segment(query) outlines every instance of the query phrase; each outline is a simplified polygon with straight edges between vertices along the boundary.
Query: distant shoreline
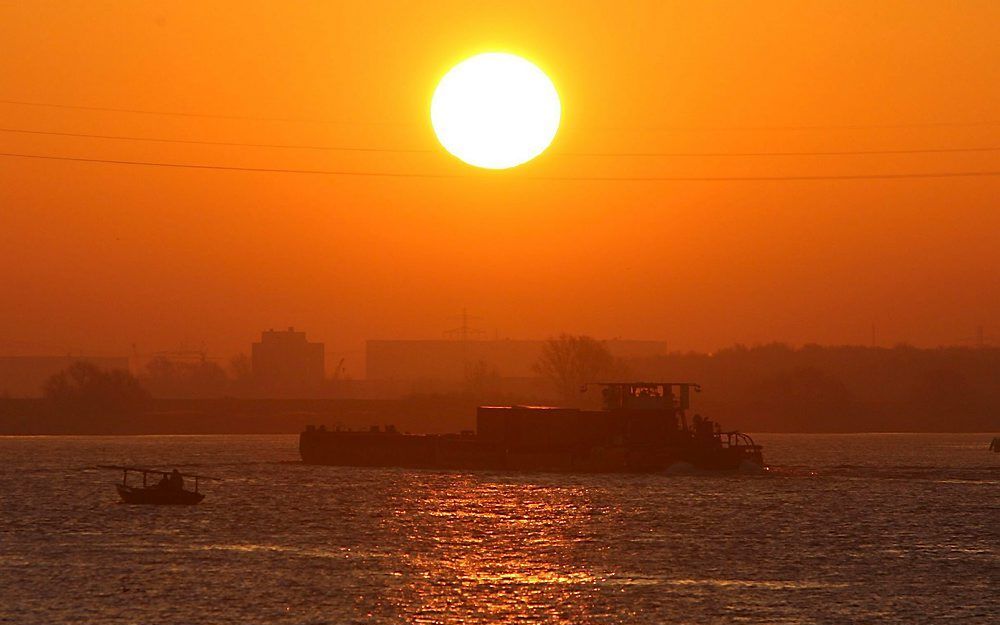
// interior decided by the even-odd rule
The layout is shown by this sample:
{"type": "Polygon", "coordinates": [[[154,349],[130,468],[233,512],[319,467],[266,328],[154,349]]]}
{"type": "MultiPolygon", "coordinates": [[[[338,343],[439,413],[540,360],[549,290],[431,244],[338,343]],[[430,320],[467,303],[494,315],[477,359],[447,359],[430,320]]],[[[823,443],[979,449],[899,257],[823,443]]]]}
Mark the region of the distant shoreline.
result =
{"type": "MultiPolygon", "coordinates": [[[[232,436],[297,436],[300,432],[215,432],[211,433],[197,432],[182,433],[166,432],[160,433],[153,432],[149,433],[84,433],[62,434],[55,433],[35,434],[22,434],[0,433],[0,439],[71,438],[120,437],[199,437],[232,436]]],[[[933,432],[921,431],[908,431],[884,432],[880,431],[858,432],[817,432],[748,432],[751,436],[770,435],[834,436],[912,435],[930,436],[939,435],[957,435],[982,436],[986,438],[996,436],[996,432],[938,431],[933,432]]]]}
{"type": "MultiPolygon", "coordinates": [[[[0,436],[143,435],[212,435],[297,434],[308,425],[361,429],[392,424],[401,432],[436,434],[475,429],[477,402],[467,398],[444,396],[429,396],[406,399],[381,400],[367,399],[154,399],[146,410],[131,414],[103,415],[98,412],[84,414],[61,411],[44,399],[22,399],[0,398],[0,436]]],[[[908,420],[884,405],[871,407],[869,414],[872,427],[859,430],[857,414],[840,425],[828,416],[815,421],[825,427],[802,427],[802,419],[781,423],[766,408],[728,404],[705,408],[704,413],[720,421],[727,427],[760,434],[809,434],[982,433],[1000,430],[998,419],[955,420],[942,416],[937,422],[942,428],[908,427],[908,420]],[[956,421],[968,427],[956,427],[956,421]]]]}
{"type": "Polygon", "coordinates": [[[109,415],[94,411],[88,413],[60,411],[44,398],[12,399],[0,399],[0,435],[100,435],[297,434],[310,424],[358,429],[376,425],[395,424],[400,431],[439,433],[469,429],[474,426],[475,404],[468,401],[437,398],[406,400],[326,399],[154,399],[146,410],[135,413],[109,415]]]}

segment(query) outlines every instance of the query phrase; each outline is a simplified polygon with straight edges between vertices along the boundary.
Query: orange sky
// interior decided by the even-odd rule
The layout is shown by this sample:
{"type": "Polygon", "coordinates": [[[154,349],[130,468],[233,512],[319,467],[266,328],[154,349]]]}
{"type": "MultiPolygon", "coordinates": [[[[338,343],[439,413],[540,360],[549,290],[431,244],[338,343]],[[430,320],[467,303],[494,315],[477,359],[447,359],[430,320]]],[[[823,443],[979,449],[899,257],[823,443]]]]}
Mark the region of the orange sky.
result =
{"type": "Polygon", "coordinates": [[[201,164],[455,175],[451,178],[396,178],[190,170],[0,158],[0,351],[123,353],[203,345],[216,354],[240,351],[265,327],[298,326],[359,367],[364,338],[439,337],[466,306],[492,335],[535,339],[563,331],[664,340],[676,349],[711,349],[734,342],[868,343],[874,322],[881,341],[936,345],[972,336],[979,324],[1000,335],[1000,177],[883,180],[639,182],[529,180],[527,176],[611,177],[632,176],[716,177],[865,174],[1000,170],[1000,152],[830,156],[622,156],[630,152],[748,152],[1000,147],[1000,3],[992,2],[446,2],[61,2],[0,2],[0,100],[223,115],[235,118],[175,116],[0,104],[0,128],[218,141],[429,150],[402,154],[172,144],[0,133],[1,152],[201,164]],[[436,81],[455,61],[489,49],[523,54],[549,73],[564,99],[563,127],[550,151],[527,166],[501,173],[477,172],[439,150],[428,121],[429,99],[436,81]]]}

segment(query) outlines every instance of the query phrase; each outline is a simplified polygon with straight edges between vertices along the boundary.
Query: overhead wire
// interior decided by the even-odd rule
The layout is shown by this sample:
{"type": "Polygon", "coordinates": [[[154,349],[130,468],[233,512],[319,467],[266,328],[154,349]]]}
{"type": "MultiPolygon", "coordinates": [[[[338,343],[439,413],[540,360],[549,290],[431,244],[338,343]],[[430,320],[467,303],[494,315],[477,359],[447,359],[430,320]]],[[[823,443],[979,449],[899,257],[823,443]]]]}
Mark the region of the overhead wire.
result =
{"type": "Polygon", "coordinates": [[[970,153],[1000,151],[1000,146],[975,146],[973,147],[942,148],[883,149],[855,150],[805,151],[756,151],[734,152],[560,152],[565,155],[603,157],[609,156],[618,157],[773,157],[796,156],[836,156],[859,155],[884,155],[938,153],[970,153]]]}
{"type": "MultiPolygon", "coordinates": [[[[570,156],[595,157],[761,157],[816,156],[883,155],[951,153],[976,153],[1000,151],[1000,146],[973,146],[971,147],[844,150],[812,151],[754,151],[732,152],[590,152],[558,151],[554,153],[570,156]]],[[[265,143],[179,139],[140,136],[81,133],[11,128],[0,128],[0,132],[33,135],[164,143],[237,147],[246,147],[380,153],[432,153],[437,151],[428,149],[381,148],[303,144],[265,143]]]]}
{"type": "Polygon", "coordinates": [[[133,136],[127,135],[114,135],[62,132],[6,128],[0,128],[0,132],[15,133],[34,135],[57,136],[101,139],[201,145],[295,149],[334,151],[363,152],[414,153],[428,153],[434,151],[427,149],[370,148],[364,147],[297,144],[263,143],[216,141],[133,136]]]}
{"type": "MultiPolygon", "coordinates": [[[[784,157],[974,153],[1000,152],[1000,146],[970,146],[965,147],[893,148],[882,149],[709,152],[653,151],[621,152],[554,152],[565,156],[596,157],[784,157]]],[[[744,176],[536,176],[515,175],[522,179],[542,180],[615,181],[744,181],[844,180],[977,177],[1000,175],[997,170],[969,171],[919,172],[895,174],[886,173],[744,176]]],[[[110,159],[4,152],[2,157],[122,165],[232,171],[378,177],[417,178],[464,178],[470,174],[430,174],[411,172],[391,172],[271,167],[251,167],[120,159],[110,159]]],[[[5,127],[0,132],[42,136],[56,136],[108,140],[197,145],[382,153],[434,153],[436,150],[304,144],[224,141],[56,131],[5,127]]],[[[261,121],[321,122],[323,120],[308,120],[288,118],[268,118],[232,115],[77,105],[0,99],[0,104],[5,104],[128,113],[261,121]]],[[[848,127],[974,126],[991,125],[995,122],[934,122],[921,124],[901,124],[862,126],[856,125],[848,127]]],[[[783,128],[834,128],[838,126],[782,127],[783,128]]]]}
{"type": "Polygon", "coordinates": [[[410,125],[405,122],[377,122],[341,121],[300,118],[264,117],[253,116],[195,112],[114,107],[53,103],[7,99],[0,99],[0,104],[90,111],[124,113],[144,115],[153,115],[196,118],[223,119],[242,121],[255,121],[326,124],[365,125],[410,125]]]}
{"type": "MultiPolygon", "coordinates": [[[[333,120],[287,117],[272,117],[181,111],[55,103],[12,99],[0,99],[0,104],[107,112],[199,118],[224,119],[244,121],[255,121],[355,125],[398,126],[415,125],[415,122],[367,121],[351,120],[333,120]]],[[[668,130],[673,131],[794,130],[873,129],[996,126],[1000,125],[1000,120],[949,121],[858,124],[826,124],[739,126],[681,126],[631,127],[604,126],[602,130],[668,130]]]]}
{"type": "MultiPolygon", "coordinates": [[[[526,180],[557,181],[636,182],[731,182],[754,181],[807,181],[830,180],[879,180],[975,177],[987,177],[1000,176],[1000,170],[919,172],[894,174],[841,174],[749,176],[535,176],[514,174],[511,178],[526,180]]],[[[249,167],[112,159],[104,159],[4,152],[0,152],[0,157],[154,167],[245,172],[306,174],[342,176],[410,178],[472,178],[471,174],[430,174],[406,172],[378,172],[368,171],[249,167]]]]}

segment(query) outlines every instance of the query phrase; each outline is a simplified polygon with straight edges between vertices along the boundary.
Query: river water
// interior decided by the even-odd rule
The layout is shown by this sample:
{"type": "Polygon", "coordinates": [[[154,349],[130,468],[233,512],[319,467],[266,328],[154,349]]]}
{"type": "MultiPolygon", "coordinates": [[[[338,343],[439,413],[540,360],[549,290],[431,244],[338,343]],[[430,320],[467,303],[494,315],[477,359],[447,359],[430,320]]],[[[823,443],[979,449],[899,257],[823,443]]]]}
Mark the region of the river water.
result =
{"type": "Polygon", "coordinates": [[[770,435],[757,436],[773,469],[766,475],[596,475],[465,473],[304,466],[298,462],[296,436],[0,437],[0,622],[21,623],[491,623],[1000,623],[1000,455],[987,452],[990,435],[770,435]],[[100,463],[129,463],[168,467],[222,477],[224,482],[203,484],[204,503],[184,508],[120,505],[113,486],[121,474],[89,468],[100,463]]]}

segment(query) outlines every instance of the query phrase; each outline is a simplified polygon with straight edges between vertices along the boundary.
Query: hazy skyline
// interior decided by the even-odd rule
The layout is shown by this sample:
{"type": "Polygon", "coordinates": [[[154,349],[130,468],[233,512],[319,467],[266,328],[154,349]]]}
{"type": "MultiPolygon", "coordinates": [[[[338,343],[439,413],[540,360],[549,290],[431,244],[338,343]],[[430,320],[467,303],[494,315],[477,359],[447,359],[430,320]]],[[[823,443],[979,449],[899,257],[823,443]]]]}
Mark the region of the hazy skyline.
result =
{"type": "Polygon", "coordinates": [[[122,6],[75,2],[1,4],[0,129],[218,142],[372,148],[415,152],[367,152],[153,142],[0,132],[0,153],[262,168],[312,169],[453,177],[371,177],[181,169],[0,157],[0,328],[0,352],[81,350],[119,354],[201,345],[219,354],[241,352],[266,328],[297,326],[334,353],[361,353],[365,338],[438,338],[467,307],[490,337],[541,338],[561,332],[665,340],[671,349],[712,350],[728,344],[772,341],[869,344],[874,323],[879,344],[956,345],[982,327],[1000,334],[1000,176],[847,180],[609,181],[592,178],[653,177],[722,178],[917,174],[1000,171],[1000,151],[760,156],[772,152],[872,152],[1000,147],[999,5],[983,1],[951,5],[913,2],[721,3],[631,3],[608,13],[606,3],[463,3],[358,5],[235,3],[177,7],[142,1],[122,6]],[[455,61],[484,50],[508,50],[532,59],[552,77],[562,97],[564,121],[550,151],[515,172],[472,171],[439,148],[429,124],[428,105],[433,85],[455,61]],[[12,102],[199,114],[165,115],[16,104],[12,102]]]}

